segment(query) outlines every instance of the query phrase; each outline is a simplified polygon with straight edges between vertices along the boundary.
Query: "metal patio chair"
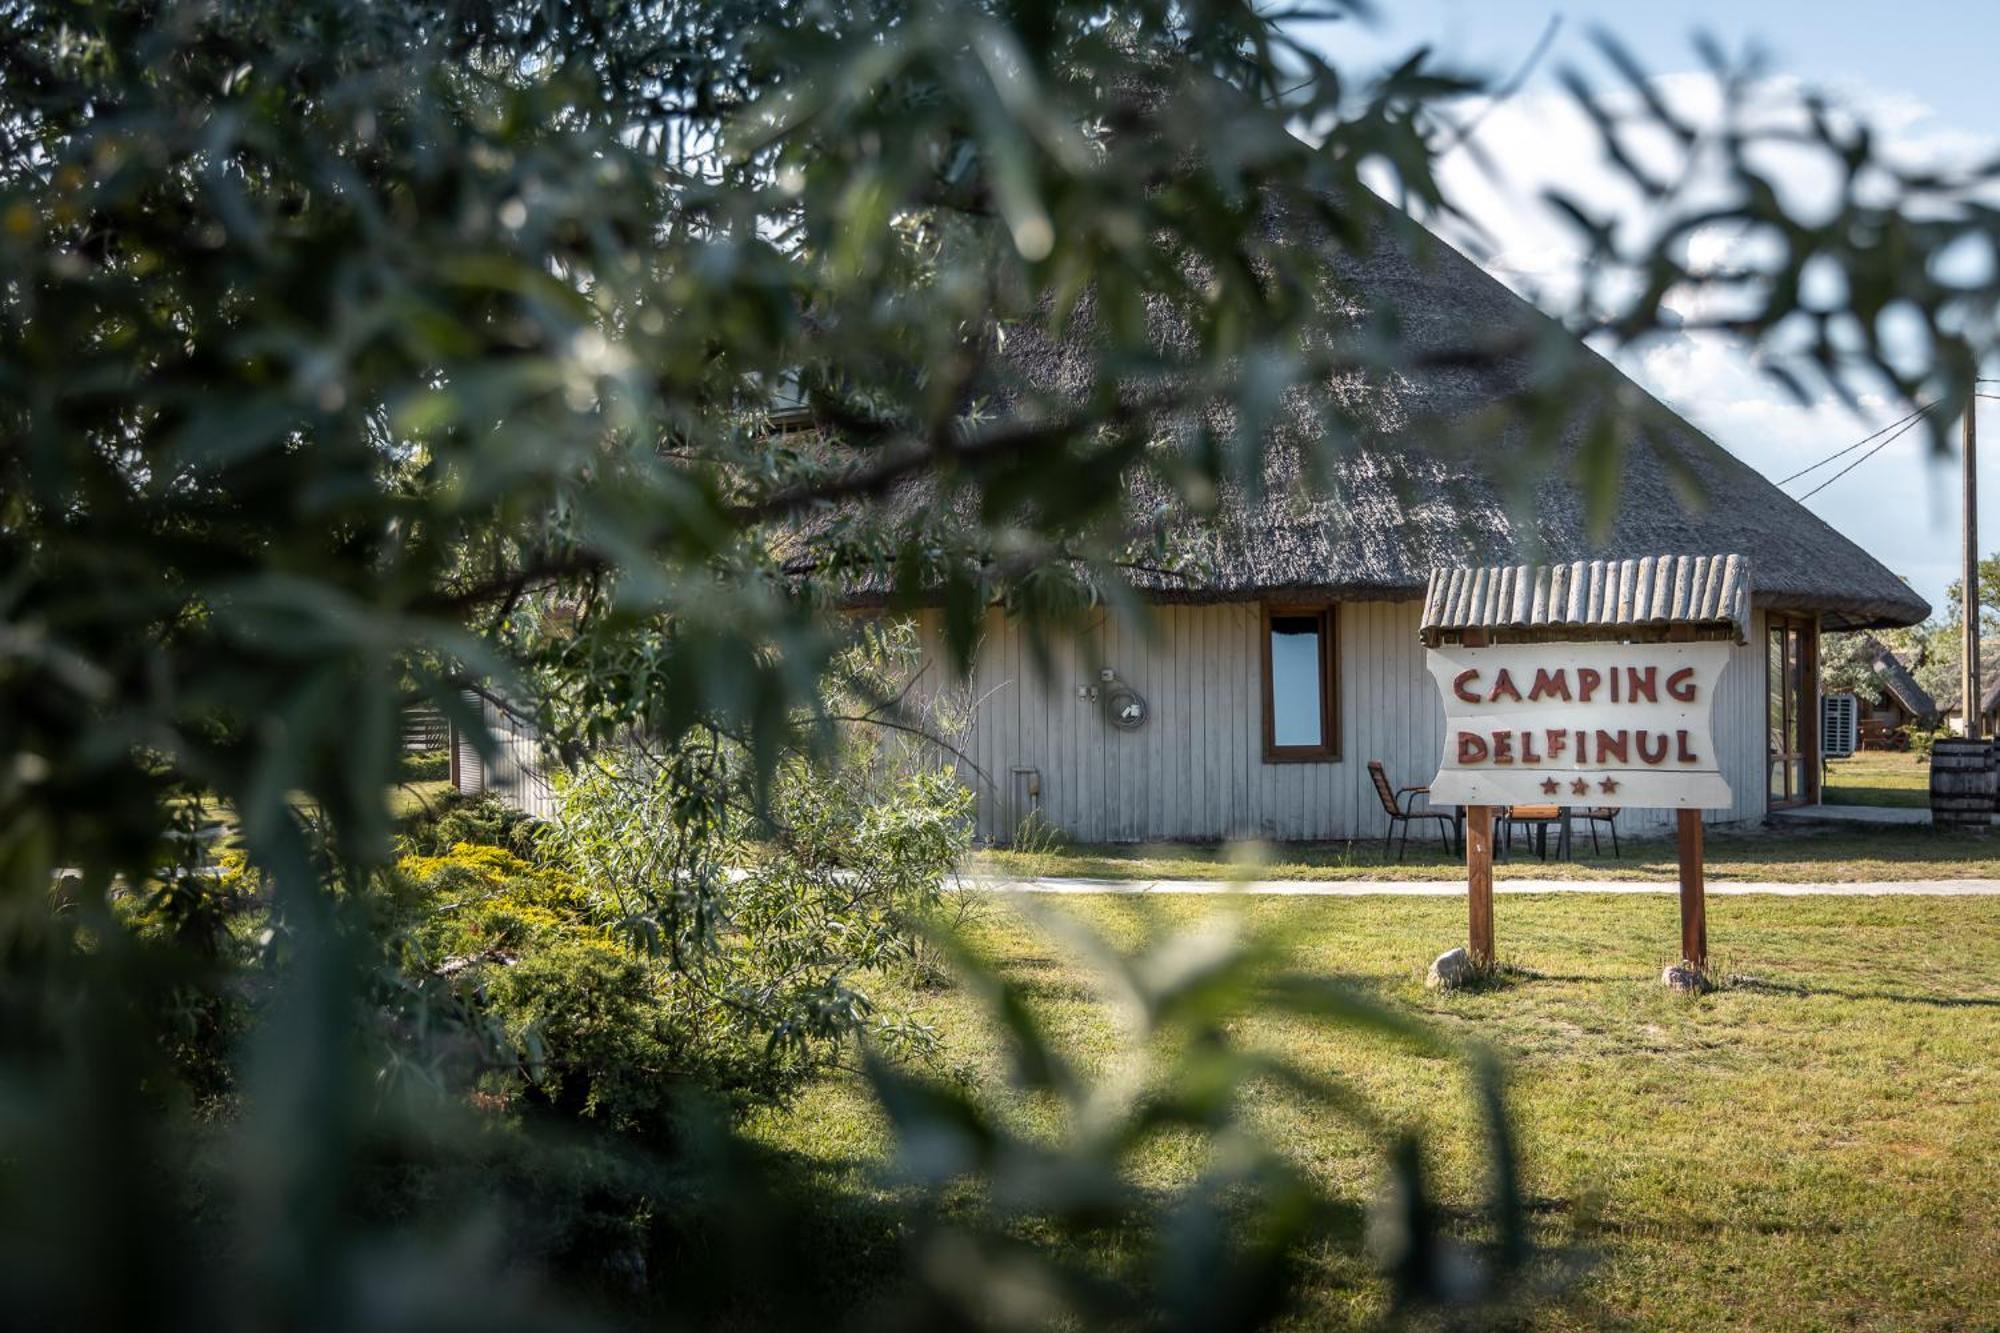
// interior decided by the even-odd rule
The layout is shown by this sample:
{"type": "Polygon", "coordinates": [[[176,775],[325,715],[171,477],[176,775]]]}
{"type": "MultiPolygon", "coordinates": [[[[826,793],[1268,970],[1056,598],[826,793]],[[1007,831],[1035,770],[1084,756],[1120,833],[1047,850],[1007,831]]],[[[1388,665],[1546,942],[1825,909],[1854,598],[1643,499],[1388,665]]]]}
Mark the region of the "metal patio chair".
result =
{"type": "Polygon", "coordinates": [[[1576,816],[1589,822],[1593,841],[1593,854],[1601,854],[1598,827],[1601,823],[1610,833],[1616,858],[1622,859],[1615,822],[1619,811],[1613,807],[1596,807],[1579,810],[1576,816]]]}
{"type": "Polygon", "coordinates": [[[1420,794],[1428,796],[1429,786],[1422,785],[1393,788],[1380,762],[1371,760],[1366,766],[1389,822],[1384,842],[1385,858],[1399,826],[1403,829],[1397,855],[1399,864],[1404,858],[1411,821],[1438,821],[1441,840],[1448,853],[1454,851],[1454,815],[1428,809],[1414,809],[1407,798],[1420,794]]]}

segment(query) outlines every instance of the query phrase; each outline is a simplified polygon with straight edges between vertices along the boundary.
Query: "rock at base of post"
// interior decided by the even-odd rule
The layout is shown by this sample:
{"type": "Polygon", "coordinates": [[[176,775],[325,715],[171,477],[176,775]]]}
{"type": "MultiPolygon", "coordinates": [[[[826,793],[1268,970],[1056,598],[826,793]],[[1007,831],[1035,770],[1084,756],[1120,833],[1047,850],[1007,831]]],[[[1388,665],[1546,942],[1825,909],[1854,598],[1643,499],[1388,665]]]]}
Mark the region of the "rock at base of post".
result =
{"type": "Polygon", "coordinates": [[[1701,994],[1713,988],[1705,973],[1690,964],[1683,962],[1664,969],[1661,978],[1662,983],[1673,992],[1681,994],[1701,994]]]}
{"type": "Polygon", "coordinates": [[[1428,989],[1453,989],[1463,985],[1473,978],[1475,970],[1471,956],[1465,947],[1456,947],[1437,957],[1430,966],[1425,983],[1428,989]]]}

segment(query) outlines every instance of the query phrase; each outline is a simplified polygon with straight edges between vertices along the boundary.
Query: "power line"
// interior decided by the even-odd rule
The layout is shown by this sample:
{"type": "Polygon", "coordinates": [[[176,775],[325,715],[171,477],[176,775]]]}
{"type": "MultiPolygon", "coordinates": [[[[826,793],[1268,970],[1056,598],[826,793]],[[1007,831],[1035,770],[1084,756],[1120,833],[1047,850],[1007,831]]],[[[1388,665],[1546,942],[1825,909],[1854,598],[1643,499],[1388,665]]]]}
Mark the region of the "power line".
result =
{"type": "Polygon", "coordinates": [[[1860,440],[1780,480],[1775,484],[1783,486],[1840,458],[1870,443],[1885,433],[1911,422],[1935,406],[1934,402],[1922,404],[1910,414],[1881,428],[1860,440]]]}
{"type": "Polygon", "coordinates": [[[1915,426],[1918,419],[1937,404],[1933,403],[1926,405],[1910,418],[1906,419],[1899,429],[1839,472],[1797,498],[1801,504],[1852,471],[1915,426]]]}

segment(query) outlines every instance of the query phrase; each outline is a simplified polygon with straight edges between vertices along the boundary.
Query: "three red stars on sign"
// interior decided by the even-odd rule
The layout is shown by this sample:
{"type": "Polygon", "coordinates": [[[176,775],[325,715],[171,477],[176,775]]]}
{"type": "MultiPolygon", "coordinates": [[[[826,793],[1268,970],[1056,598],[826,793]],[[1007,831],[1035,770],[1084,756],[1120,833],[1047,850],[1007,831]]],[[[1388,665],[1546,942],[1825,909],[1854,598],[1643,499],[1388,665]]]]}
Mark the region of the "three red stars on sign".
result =
{"type": "MultiPolygon", "coordinates": [[[[1546,795],[1553,796],[1559,793],[1562,785],[1557,779],[1551,777],[1543,780],[1540,785],[1542,792],[1546,795]]],[[[1589,794],[1589,782],[1579,776],[1570,783],[1570,794],[1581,796],[1589,794]]],[[[1620,784],[1612,777],[1606,776],[1598,784],[1600,791],[1606,795],[1617,793],[1620,784]]]]}

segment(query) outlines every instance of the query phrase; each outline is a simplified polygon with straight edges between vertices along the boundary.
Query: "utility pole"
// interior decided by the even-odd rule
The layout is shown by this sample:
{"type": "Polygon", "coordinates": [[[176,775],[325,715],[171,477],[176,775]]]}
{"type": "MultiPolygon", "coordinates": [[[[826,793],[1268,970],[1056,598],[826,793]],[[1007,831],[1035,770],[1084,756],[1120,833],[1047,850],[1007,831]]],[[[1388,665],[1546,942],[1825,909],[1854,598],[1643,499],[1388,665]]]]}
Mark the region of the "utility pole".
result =
{"type": "Polygon", "coordinates": [[[1963,422],[1962,475],[1963,504],[1962,525],[1962,581],[1961,610],[1964,629],[1961,680],[1962,715],[1965,720],[1965,737],[1975,739],[1981,735],[1980,698],[1979,592],[1978,571],[1975,394],[1969,391],[1963,422]]]}

